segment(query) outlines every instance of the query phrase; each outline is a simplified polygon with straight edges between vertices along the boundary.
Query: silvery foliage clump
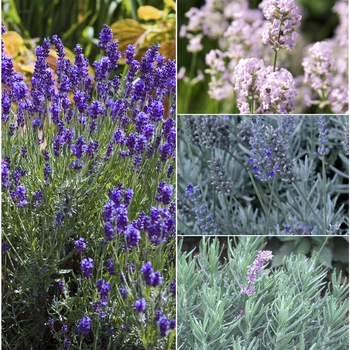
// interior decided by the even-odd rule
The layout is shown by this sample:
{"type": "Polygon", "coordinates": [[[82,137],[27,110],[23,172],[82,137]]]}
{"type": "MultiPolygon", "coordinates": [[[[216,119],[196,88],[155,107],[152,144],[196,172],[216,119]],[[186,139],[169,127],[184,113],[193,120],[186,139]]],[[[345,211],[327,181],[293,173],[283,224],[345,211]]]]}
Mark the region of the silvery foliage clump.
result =
{"type": "Polygon", "coordinates": [[[324,128],[328,129],[326,145],[330,152],[323,156],[318,153],[320,121],[323,117],[301,115],[295,116],[201,116],[180,116],[178,135],[178,196],[179,200],[178,209],[178,234],[204,234],[198,223],[193,210],[194,206],[186,197],[187,187],[191,182],[194,187],[199,186],[203,204],[207,207],[217,228],[216,234],[253,235],[259,234],[278,235],[317,235],[348,234],[348,194],[349,162],[347,153],[349,117],[344,115],[326,116],[324,128]],[[205,133],[209,120],[216,133],[205,133]],[[220,158],[220,171],[213,171],[213,162],[217,162],[220,158]],[[323,181],[322,162],[325,166],[325,181],[323,181]],[[223,191],[222,185],[231,190],[223,191]]]}
{"type": "Polygon", "coordinates": [[[200,254],[194,257],[192,252],[181,252],[183,238],[180,242],[177,267],[178,289],[177,299],[178,343],[178,350],[224,350],[269,350],[273,349],[294,350],[348,350],[348,285],[346,280],[341,284],[342,276],[334,270],[331,277],[332,287],[324,282],[327,271],[317,263],[317,257],[307,258],[303,255],[293,255],[284,259],[283,267],[272,270],[266,264],[257,274],[253,293],[249,296],[242,294],[241,289],[246,283],[248,268],[258,256],[258,251],[264,247],[263,238],[239,237],[234,245],[231,239],[228,244],[228,260],[220,261],[221,250],[217,237],[213,240],[203,237],[200,244],[200,254]]]}

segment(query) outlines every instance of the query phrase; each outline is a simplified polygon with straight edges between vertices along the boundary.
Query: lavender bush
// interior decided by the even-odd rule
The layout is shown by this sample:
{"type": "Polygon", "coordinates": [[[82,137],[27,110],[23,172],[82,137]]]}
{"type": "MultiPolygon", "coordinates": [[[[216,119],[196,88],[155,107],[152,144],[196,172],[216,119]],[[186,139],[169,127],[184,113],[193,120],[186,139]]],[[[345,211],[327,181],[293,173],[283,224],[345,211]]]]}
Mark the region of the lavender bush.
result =
{"type": "Polygon", "coordinates": [[[324,279],[327,273],[323,267],[318,264],[318,258],[323,254],[322,249],[310,259],[301,254],[291,256],[283,260],[283,267],[272,270],[266,264],[274,258],[270,251],[264,251],[264,237],[235,237],[235,244],[229,239],[228,246],[228,260],[220,261],[221,249],[218,239],[202,238],[199,255],[193,257],[193,252],[180,252],[184,239],[180,240],[178,247],[179,251],[177,267],[178,286],[177,305],[178,329],[178,349],[184,350],[189,349],[207,350],[216,349],[244,350],[296,349],[329,350],[333,349],[344,350],[349,347],[348,320],[348,295],[349,291],[346,279],[342,282],[342,276],[334,270],[331,277],[332,284],[325,285],[324,279]]]}
{"type": "Polygon", "coordinates": [[[179,234],[213,234],[254,235],[258,234],[291,235],[331,235],[348,234],[348,131],[349,116],[265,116],[180,116],[179,136],[178,183],[179,234]]]}
{"type": "Polygon", "coordinates": [[[35,71],[28,87],[20,74],[13,71],[13,61],[5,56],[2,49],[2,255],[2,342],[5,349],[46,349],[51,346],[62,349],[174,349],[175,325],[175,205],[174,201],[175,163],[175,61],[167,60],[158,53],[158,46],[153,45],[140,61],[134,60],[134,46],[129,46],[126,52],[127,64],[121,76],[114,73],[121,55],[118,49],[118,40],[111,41],[113,32],[105,25],[100,34],[101,60],[94,62],[95,76],[88,76],[88,62],[80,45],[76,44],[74,65],[65,57],[62,42],[56,35],[52,38],[58,57],[58,84],[52,78],[52,72],[46,60],[51,46],[49,37],[36,50],[35,71]]]}
{"type": "Polygon", "coordinates": [[[251,8],[249,0],[223,0],[213,1],[205,0],[200,8],[191,8],[185,15],[188,19],[188,23],[180,27],[179,36],[188,39],[188,46],[182,45],[179,50],[186,50],[192,54],[192,63],[188,73],[185,67],[180,68],[178,78],[181,82],[181,98],[180,113],[203,113],[205,110],[193,110],[190,97],[194,85],[201,84],[201,90],[206,89],[210,98],[217,102],[214,113],[234,113],[249,114],[258,113],[277,114],[293,112],[302,113],[312,105],[328,113],[347,113],[348,109],[348,2],[340,0],[336,2],[332,10],[339,17],[339,24],[330,38],[307,45],[308,33],[298,33],[306,11],[298,0],[262,0],[257,8],[251,8]],[[205,62],[207,78],[200,72],[194,77],[198,54],[205,62]]]}

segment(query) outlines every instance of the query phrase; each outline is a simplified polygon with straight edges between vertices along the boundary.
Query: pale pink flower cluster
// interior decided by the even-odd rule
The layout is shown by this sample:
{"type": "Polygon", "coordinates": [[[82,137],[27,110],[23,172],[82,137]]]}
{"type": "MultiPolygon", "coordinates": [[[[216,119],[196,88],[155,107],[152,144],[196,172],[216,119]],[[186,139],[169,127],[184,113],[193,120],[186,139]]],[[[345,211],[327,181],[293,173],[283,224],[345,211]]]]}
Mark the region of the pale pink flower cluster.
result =
{"type": "Polygon", "coordinates": [[[237,99],[238,107],[241,114],[248,114],[257,112],[264,113],[287,113],[293,111],[295,103],[296,93],[295,83],[291,73],[283,68],[274,72],[272,66],[265,67],[264,62],[256,58],[241,59],[235,69],[233,75],[234,90],[238,93],[237,99]]]}
{"type": "Polygon", "coordinates": [[[299,35],[295,30],[295,27],[300,25],[301,16],[298,11],[298,8],[293,0],[267,0],[262,3],[261,8],[263,9],[263,13],[265,17],[269,22],[262,35],[262,43],[269,44],[274,51],[278,51],[282,48],[291,51],[296,44],[296,40],[299,35]]]}
{"type": "Polygon", "coordinates": [[[254,285],[256,281],[256,278],[260,270],[262,269],[263,265],[267,263],[268,261],[273,259],[274,255],[272,255],[272,251],[265,250],[267,251],[258,251],[258,257],[254,260],[253,265],[249,265],[248,268],[247,272],[248,276],[246,279],[248,283],[248,287],[244,286],[243,286],[241,290],[241,294],[245,294],[245,295],[249,296],[254,293],[254,285]]]}
{"type": "Polygon", "coordinates": [[[315,43],[307,49],[307,55],[303,60],[302,65],[304,69],[304,83],[310,86],[318,94],[318,99],[311,102],[314,104],[318,104],[322,108],[329,105],[334,113],[338,113],[347,112],[348,108],[348,85],[346,81],[344,81],[344,74],[347,78],[347,73],[343,74],[342,71],[342,66],[338,69],[336,62],[338,58],[333,50],[334,42],[328,41],[324,41],[315,43]]]}
{"type": "Polygon", "coordinates": [[[261,11],[257,9],[250,9],[249,4],[247,0],[206,0],[206,3],[199,9],[193,8],[185,14],[189,19],[189,24],[180,28],[180,36],[188,38],[190,40],[186,51],[193,52],[197,52],[202,49],[200,42],[204,36],[218,40],[219,45],[218,49],[212,50],[206,55],[206,63],[208,67],[205,72],[211,76],[211,81],[209,84],[209,97],[218,100],[229,99],[233,97],[232,74],[235,67],[241,58],[252,57],[262,57],[264,53],[264,46],[261,41],[261,35],[263,28],[264,18],[261,11]]]}
{"type": "Polygon", "coordinates": [[[335,31],[334,39],[338,42],[339,46],[348,48],[348,28],[349,18],[348,13],[349,15],[348,2],[346,1],[339,1],[337,2],[336,2],[333,8],[333,12],[337,13],[339,17],[339,24],[335,31]]]}
{"type": "Polygon", "coordinates": [[[308,48],[307,52],[307,56],[303,60],[302,65],[304,68],[304,83],[310,84],[313,89],[319,92],[320,96],[322,94],[322,90],[324,90],[331,85],[333,74],[332,72],[335,68],[335,61],[334,52],[329,43],[325,41],[321,42],[317,42],[308,48]]]}

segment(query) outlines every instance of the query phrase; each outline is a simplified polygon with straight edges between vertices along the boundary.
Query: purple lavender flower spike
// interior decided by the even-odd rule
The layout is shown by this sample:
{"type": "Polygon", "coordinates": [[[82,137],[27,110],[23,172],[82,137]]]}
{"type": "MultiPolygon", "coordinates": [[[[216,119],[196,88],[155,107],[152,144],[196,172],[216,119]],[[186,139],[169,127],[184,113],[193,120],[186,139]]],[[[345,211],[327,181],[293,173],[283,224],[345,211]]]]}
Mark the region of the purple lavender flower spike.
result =
{"type": "Polygon", "coordinates": [[[88,315],[80,320],[80,324],[77,329],[77,332],[80,337],[84,337],[88,335],[90,329],[90,325],[91,319],[88,315]]]}
{"type": "Polygon", "coordinates": [[[99,46],[102,50],[106,50],[107,48],[108,42],[109,44],[113,37],[113,32],[105,23],[104,26],[100,33],[100,40],[98,44],[98,48],[99,46]]]}
{"type": "Polygon", "coordinates": [[[142,299],[136,300],[134,305],[135,307],[135,311],[140,312],[145,311],[146,309],[147,302],[146,301],[143,297],[142,299]]]}
{"type": "Polygon", "coordinates": [[[157,321],[159,322],[157,322],[159,326],[160,332],[161,337],[165,337],[167,335],[168,325],[168,321],[167,317],[162,317],[157,321]]]}
{"type": "Polygon", "coordinates": [[[128,247],[133,248],[131,247],[137,246],[139,241],[141,238],[140,231],[131,225],[128,225],[126,229],[125,234],[127,242],[128,247]]]}
{"type": "Polygon", "coordinates": [[[110,276],[115,276],[116,274],[113,262],[113,259],[108,259],[107,268],[107,270],[110,276]]]}
{"type": "Polygon", "coordinates": [[[318,128],[319,137],[320,147],[318,147],[318,153],[322,156],[324,156],[328,154],[329,153],[329,149],[324,146],[328,139],[328,131],[325,127],[326,120],[324,115],[322,115],[318,117],[318,122],[319,130],[318,128]]]}
{"type": "Polygon", "coordinates": [[[81,270],[85,272],[84,273],[85,277],[90,277],[92,276],[92,272],[91,271],[94,266],[93,267],[93,263],[92,265],[93,259],[89,257],[87,259],[83,259],[81,262],[81,270]]]}
{"type": "Polygon", "coordinates": [[[124,300],[126,300],[127,296],[127,291],[124,286],[121,286],[120,291],[121,295],[124,300]]]}
{"type": "Polygon", "coordinates": [[[84,238],[80,237],[76,242],[75,240],[76,250],[76,251],[78,254],[83,253],[87,246],[85,242],[84,243],[84,238]]]}
{"type": "Polygon", "coordinates": [[[65,281],[64,280],[60,280],[59,283],[59,287],[61,291],[65,291],[66,287],[65,289],[65,281]]]}
{"type": "Polygon", "coordinates": [[[167,185],[166,182],[162,181],[159,185],[158,188],[157,192],[158,192],[155,197],[155,198],[158,202],[162,202],[165,205],[169,205],[171,201],[171,199],[173,192],[173,185],[167,185]]]}

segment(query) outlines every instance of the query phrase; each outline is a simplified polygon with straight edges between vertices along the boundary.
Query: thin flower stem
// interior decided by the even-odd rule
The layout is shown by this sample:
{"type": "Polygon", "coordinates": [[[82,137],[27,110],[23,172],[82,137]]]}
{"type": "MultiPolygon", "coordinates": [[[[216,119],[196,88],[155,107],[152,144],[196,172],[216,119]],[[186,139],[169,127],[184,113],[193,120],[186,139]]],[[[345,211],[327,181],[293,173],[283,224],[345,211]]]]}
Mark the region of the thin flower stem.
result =
{"type": "Polygon", "coordinates": [[[291,222],[285,212],[282,206],[282,204],[277,196],[273,188],[268,182],[268,185],[270,189],[271,192],[275,198],[283,214],[289,225],[292,229],[295,234],[297,235],[297,233],[294,228],[294,227],[291,223],[291,222]]]}
{"type": "MultiPolygon", "coordinates": [[[[226,194],[223,194],[226,207],[227,212],[231,211],[232,215],[233,215],[237,222],[239,222],[238,218],[237,217],[232,209],[232,208],[233,207],[229,208],[229,204],[227,199],[225,195],[226,194]]],[[[233,231],[233,235],[235,230],[231,219],[229,220],[233,231]]]]}
{"type": "MultiPolygon", "coordinates": [[[[215,215],[216,199],[216,188],[214,182],[213,185],[213,219],[215,222],[215,215]]],[[[212,153],[212,159],[215,158],[215,148],[212,153]]]]}
{"type": "MultiPolygon", "coordinates": [[[[270,213],[272,205],[272,196],[270,196],[269,206],[267,214],[269,215],[267,215],[267,219],[266,234],[268,229],[268,228],[270,225],[270,213]]],[[[273,180],[272,186],[274,189],[275,185],[275,181],[276,177],[274,177],[273,180]]]]}
{"type": "Polygon", "coordinates": [[[196,66],[197,57],[197,53],[194,53],[192,56],[190,68],[189,77],[189,81],[187,84],[186,90],[185,101],[184,105],[183,112],[186,113],[188,112],[188,108],[191,96],[191,91],[192,89],[191,82],[194,72],[194,70],[196,66]]]}
{"type": "Polygon", "coordinates": [[[207,205],[205,198],[204,192],[202,188],[201,182],[200,180],[198,171],[195,163],[194,160],[191,147],[189,142],[187,133],[182,114],[180,117],[181,121],[185,136],[186,141],[192,162],[193,165],[196,173],[198,184],[202,194],[203,200],[207,205]]]}
{"type": "Polygon", "coordinates": [[[275,51],[274,58],[273,68],[273,72],[275,72],[277,59],[277,53],[279,52],[275,51]]]}
{"type": "Polygon", "coordinates": [[[297,185],[293,182],[293,185],[296,190],[300,193],[305,201],[308,205],[312,212],[314,216],[320,224],[321,226],[325,225],[322,223],[322,221],[319,217],[315,212],[312,207],[310,203],[304,194],[297,185]]]}
{"type": "Polygon", "coordinates": [[[325,235],[327,235],[327,211],[326,204],[327,200],[326,195],[327,197],[326,190],[326,180],[325,161],[325,155],[323,155],[322,158],[322,168],[323,186],[323,193],[324,211],[324,225],[325,235]]]}
{"type": "Polygon", "coordinates": [[[253,176],[249,170],[248,168],[248,173],[250,178],[252,182],[257,195],[264,212],[267,218],[267,212],[263,201],[261,196],[260,192],[257,187],[253,176]]]}
{"type": "Polygon", "coordinates": [[[316,253],[315,259],[317,259],[317,258],[325,246],[329,238],[329,236],[327,236],[323,244],[317,254],[316,253]]]}

